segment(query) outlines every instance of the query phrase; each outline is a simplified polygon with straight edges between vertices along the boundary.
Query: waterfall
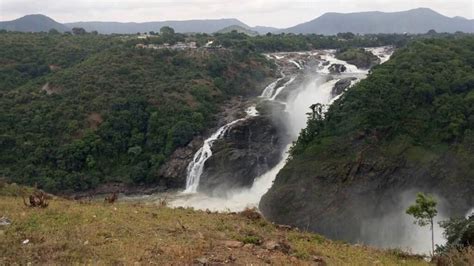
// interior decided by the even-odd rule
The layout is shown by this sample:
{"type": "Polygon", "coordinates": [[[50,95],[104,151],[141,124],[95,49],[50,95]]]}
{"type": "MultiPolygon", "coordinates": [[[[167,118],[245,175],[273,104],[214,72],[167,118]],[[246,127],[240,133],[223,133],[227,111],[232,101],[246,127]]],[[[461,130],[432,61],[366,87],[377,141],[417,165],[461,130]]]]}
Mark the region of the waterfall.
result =
{"type": "Polygon", "coordinates": [[[199,185],[200,180],[204,167],[205,163],[212,155],[212,146],[214,142],[218,139],[222,138],[225,134],[231,127],[233,125],[250,117],[258,115],[258,112],[253,105],[246,110],[247,117],[235,120],[221,127],[207,139],[204,141],[203,145],[195,154],[192,161],[189,164],[187,168],[187,173],[186,188],[183,193],[196,193],[199,185]]]}
{"type": "Polygon", "coordinates": [[[211,148],[213,144],[217,139],[221,138],[232,125],[245,119],[241,118],[233,121],[221,127],[207,139],[205,140],[203,146],[195,154],[192,161],[190,163],[187,168],[187,173],[186,188],[183,193],[196,193],[199,185],[200,178],[204,169],[204,165],[208,158],[212,157],[212,152],[211,148]]]}
{"type": "Polygon", "coordinates": [[[377,56],[380,60],[380,64],[382,64],[389,60],[392,54],[394,47],[390,46],[383,46],[385,47],[366,48],[365,49],[365,50],[370,52],[377,56]]]}
{"type": "MultiPolygon", "coordinates": [[[[235,120],[221,127],[205,141],[203,145],[194,156],[187,169],[187,177],[185,193],[170,202],[170,206],[176,206],[193,207],[199,209],[208,209],[216,211],[240,211],[248,207],[258,207],[261,197],[270,189],[277,174],[284,167],[291,143],[284,149],[281,161],[274,167],[255,179],[251,187],[226,191],[226,197],[215,197],[197,192],[200,180],[206,160],[212,156],[212,145],[217,139],[222,138],[233,125],[250,117],[259,115],[254,105],[246,109],[247,117],[235,120]]],[[[334,55],[334,50],[321,51],[305,53],[305,55],[318,56],[330,63],[325,65],[321,62],[316,72],[304,72],[311,75],[307,77],[308,81],[303,83],[296,89],[292,89],[290,95],[285,102],[288,115],[288,128],[293,139],[297,138],[300,130],[306,126],[307,114],[310,104],[319,103],[328,106],[335,100],[331,96],[332,89],[338,80],[348,76],[358,78],[353,84],[362,79],[368,74],[368,70],[362,70],[344,61],[336,59],[334,55]],[[346,71],[340,75],[330,75],[329,66],[334,63],[346,65],[346,71]]],[[[294,82],[301,72],[295,74],[284,84],[276,89],[278,83],[286,77],[282,70],[282,76],[267,86],[259,97],[272,101],[289,85],[294,82]]],[[[285,58],[285,54],[271,55],[277,60],[284,60],[288,63],[294,63],[285,58]]],[[[380,57],[388,58],[390,54],[380,52],[380,57]]],[[[267,58],[271,58],[270,54],[267,58]]]]}
{"type": "MultiPolygon", "coordinates": [[[[220,138],[224,136],[231,126],[250,117],[258,115],[258,111],[255,108],[255,106],[250,106],[246,111],[248,117],[235,120],[221,127],[207,139],[204,141],[203,145],[195,154],[192,161],[188,164],[187,170],[186,187],[183,193],[196,193],[198,188],[201,176],[203,172],[205,163],[212,155],[212,146],[215,141],[220,138]]],[[[275,92],[276,85],[283,79],[285,78],[285,74],[281,72],[282,77],[279,78],[267,86],[259,97],[274,100],[277,95],[289,84],[295,80],[296,76],[293,77],[275,92]]]]}
{"type": "MultiPolygon", "coordinates": [[[[225,197],[212,197],[205,194],[197,193],[192,197],[181,197],[176,199],[169,204],[172,206],[177,206],[192,207],[198,209],[208,209],[214,211],[241,211],[249,207],[258,207],[261,197],[270,189],[277,174],[284,166],[288,155],[288,151],[291,145],[291,142],[283,151],[281,159],[278,164],[260,176],[255,178],[254,182],[250,188],[244,188],[227,191],[225,197]]],[[[331,89],[337,80],[326,81],[326,76],[318,76],[301,88],[297,95],[287,102],[287,109],[290,119],[291,134],[295,140],[301,129],[305,127],[306,123],[306,114],[310,105],[316,102],[324,104],[329,104],[331,100],[331,89]]],[[[200,178],[196,178],[194,185],[194,190],[185,190],[188,192],[195,192],[200,178]]],[[[195,170],[200,170],[199,175],[202,173],[204,162],[195,170]]],[[[222,130],[220,128],[213,136],[218,138],[218,132],[222,130]]],[[[199,158],[199,154],[203,152],[201,150],[194,156],[199,158]]],[[[209,151],[207,159],[213,154],[209,151]]],[[[221,136],[227,129],[226,125],[221,136]]]]}
{"type": "Polygon", "coordinates": [[[274,93],[275,89],[277,85],[281,80],[285,78],[285,75],[282,71],[281,73],[282,77],[278,78],[278,79],[271,83],[266,87],[265,88],[260,96],[262,98],[271,98],[274,93]]]}
{"type": "Polygon", "coordinates": [[[270,100],[275,100],[278,95],[279,95],[282,90],[283,90],[296,79],[296,75],[294,76],[292,76],[289,81],[288,81],[280,87],[277,89],[276,90],[273,96],[272,96],[270,100]]]}
{"type": "Polygon", "coordinates": [[[302,69],[304,68],[299,64],[299,63],[294,60],[289,60],[289,62],[294,64],[297,68],[301,70],[302,69]]]}
{"type": "Polygon", "coordinates": [[[465,218],[468,219],[469,219],[470,216],[474,215],[474,207],[472,208],[466,213],[465,218]]]}

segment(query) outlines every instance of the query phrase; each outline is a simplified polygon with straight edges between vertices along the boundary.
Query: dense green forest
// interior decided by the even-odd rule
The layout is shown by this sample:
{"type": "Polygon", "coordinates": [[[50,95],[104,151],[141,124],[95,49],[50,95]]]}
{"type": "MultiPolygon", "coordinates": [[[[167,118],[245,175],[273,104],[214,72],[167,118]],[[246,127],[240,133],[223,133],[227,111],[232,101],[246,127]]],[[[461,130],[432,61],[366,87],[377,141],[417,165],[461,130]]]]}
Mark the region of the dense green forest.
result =
{"type": "Polygon", "coordinates": [[[158,182],[157,171],[166,158],[178,147],[185,146],[194,136],[203,132],[205,128],[213,124],[213,116],[222,102],[235,95],[241,96],[258,94],[256,85],[272,74],[271,67],[259,54],[242,54],[229,50],[209,51],[184,51],[137,49],[125,38],[118,36],[39,34],[1,33],[0,47],[2,55],[0,90],[0,175],[19,183],[37,185],[49,191],[90,189],[100,183],[114,181],[129,183],[158,182]]]}
{"type": "Polygon", "coordinates": [[[278,176],[272,191],[282,193],[290,193],[281,190],[291,190],[288,184],[313,182],[317,180],[337,180],[344,187],[350,187],[350,183],[360,180],[387,178],[392,182],[404,180],[405,184],[412,182],[425,187],[435,186],[437,191],[449,197],[455,186],[464,188],[457,193],[471,193],[474,169],[474,37],[428,39],[418,40],[398,50],[388,62],[373,68],[370,75],[332,104],[327,113],[323,115],[318,107],[309,117],[307,125],[292,148],[288,163],[278,176]],[[421,181],[427,179],[432,181],[421,181]]]}
{"type": "Polygon", "coordinates": [[[163,182],[177,186],[176,180],[164,180],[156,173],[176,148],[186,146],[194,136],[202,134],[206,128],[213,126],[214,116],[223,102],[233,96],[249,96],[258,94],[261,87],[256,86],[274,74],[274,66],[262,56],[260,52],[305,50],[319,48],[341,48],[343,52],[349,47],[389,45],[402,46],[414,39],[427,37],[393,34],[368,35],[362,36],[346,33],[335,36],[280,34],[251,37],[235,32],[214,35],[200,34],[189,35],[174,33],[172,28],[163,28],[160,33],[152,33],[149,38],[139,39],[134,35],[100,35],[93,33],[61,34],[55,31],[47,33],[30,33],[0,32],[0,175],[14,182],[31,185],[35,184],[49,191],[75,191],[93,188],[102,183],[117,182],[137,184],[163,182]],[[201,47],[212,40],[218,49],[196,49],[181,51],[170,50],[136,49],[135,44],[169,44],[194,41],[201,47]]]}
{"type": "Polygon", "coordinates": [[[391,147],[396,143],[407,148],[421,147],[419,149],[446,148],[450,145],[455,146],[461,150],[466,149],[467,155],[472,159],[471,147],[474,135],[474,44],[474,37],[465,37],[456,39],[431,39],[415,41],[408,46],[397,51],[391,60],[382,65],[375,67],[367,79],[362,81],[331,106],[324,119],[319,115],[310,116],[307,129],[302,131],[301,135],[293,149],[293,158],[311,154],[339,138],[350,139],[364,139],[365,144],[377,143],[391,147]]]}

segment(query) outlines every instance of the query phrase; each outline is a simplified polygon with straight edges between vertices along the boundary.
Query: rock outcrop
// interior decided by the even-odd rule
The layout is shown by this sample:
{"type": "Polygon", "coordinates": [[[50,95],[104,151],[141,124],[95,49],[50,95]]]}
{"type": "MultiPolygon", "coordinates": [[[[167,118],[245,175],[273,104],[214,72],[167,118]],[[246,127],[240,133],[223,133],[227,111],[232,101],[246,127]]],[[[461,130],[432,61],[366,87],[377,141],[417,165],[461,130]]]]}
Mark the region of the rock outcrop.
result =
{"type": "Polygon", "coordinates": [[[344,78],[336,82],[331,92],[331,97],[334,97],[339,95],[343,93],[347,88],[351,86],[353,80],[354,80],[358,79],[354,77],[347,77],[349,78],[344,78]]]}
{"type": "Polygon", "coordinates": [[[162,167],[159,169],[158,174],[161,178],[161,180],[166,180],[166,184],[162,184],[168,187],[182,187],[185,185],[187,173],[187,167],[189,163],[193,158],[194,154],[202,145],[203,141],[201,137],[199,137],[190,142],[187,146],[176,149],[162,167]]]}
{"type": "Polygon", "coordinates": [[[369,150],[351,164],[342,165],[326,160],[332,156],[327,152],[307,164],[324,166],[304,170],[302,165],[289,164],[279,174],[272,189],[262,197],[259,208],[266,218],[277,223],[295,226],[319,233],[333,239],[341,239],[355,243],[362,242],[373,245],[382,246],[387,242],[382,238],[390,239],[390,244],[394,246],[409,242],[411,231],[406,228],[412,225],[412,221],[405,214],[405,208],[414,201],[416,193],[420,191],[431,193],[438,199],[441,218],[463,216],[474,204],[474,188],[469,176],[459,180],[460,172],[467,171],[459,157],[449,152],[431,164],[422,166],[399,159],[381,158],[376,151],[369,150]],[[450,172],[442,171],[450,168],[450,172]],[[457,180],[456,184],[449,180],[457,180]]]}
{"type": "Polygon", "coordinates": [[[350,64],[354,65],[361,69],[369,69],[376,65],[380,64],[381,60],[375,55],[369,51],[367,51],[361,48],[357,49],[350,49],[339,51],[336,55],[337,59],[343,60],[350,64]]]}
{"type": "MultiPolygon", "coordinates": [[[[206,161],[205,168],[200,181],[199,190],[208,193],[218,195],[222,192],[237,188],[250,187],[253,183],[255,178],[261,175],[274,166],[280,161],[284,147],[288,142],[288,138],[283,122],[283,112],[280,112],[281,117],[263,113],[261,115],[249,118],[233,126],[222,139],[217,140],[212,147],[213,152],[213,156],[206,161]]],[[[274,103],[265,108],[278,108],[282,110],[284,109],[280,106],[274,103]]]]}
{"type": "Polygon", "coordinates": [[[332,64],[329,68],[329,72],[332,74],[339,74],[345,72],[347,68],[346,67],[345,65],[341,64],[332,64]]]}

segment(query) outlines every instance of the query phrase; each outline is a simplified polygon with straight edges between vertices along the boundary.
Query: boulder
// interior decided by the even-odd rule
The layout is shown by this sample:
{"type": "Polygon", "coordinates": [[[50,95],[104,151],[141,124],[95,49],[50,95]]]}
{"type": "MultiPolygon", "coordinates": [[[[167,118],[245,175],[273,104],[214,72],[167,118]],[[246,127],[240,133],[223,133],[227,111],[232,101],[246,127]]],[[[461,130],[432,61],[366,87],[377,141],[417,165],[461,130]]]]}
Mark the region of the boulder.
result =
{"type": "Polygon", "coordinates": [[[346,71],[346,69],[347,69],[345,65],[341,64],[332,64],[329,68],[329,72],[332,74],[339,74],[346,71]]]}
{"type": "Polygon", "coordinates": [[[358,79],[354,77],[347,77],[349,78],[344,78],[337,81],[333,88],[331,92],[331,96],[333,97],[337,96],[341,94],[351,85],[352,81],[358,79]]]}

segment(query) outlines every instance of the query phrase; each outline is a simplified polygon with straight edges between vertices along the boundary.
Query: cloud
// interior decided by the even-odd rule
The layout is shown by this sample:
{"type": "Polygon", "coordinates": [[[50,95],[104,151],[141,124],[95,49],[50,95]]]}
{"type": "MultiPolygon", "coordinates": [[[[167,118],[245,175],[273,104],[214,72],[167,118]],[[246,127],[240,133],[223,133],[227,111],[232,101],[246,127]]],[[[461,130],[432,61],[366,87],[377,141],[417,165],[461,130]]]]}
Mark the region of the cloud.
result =
{"type": "Polygon", "coordinates": [[[212,18],[224,18],[235,17],[250,25],[264,25],[282,27],[287,27],[313,19],[327,12],[353,12],[377,10],[390,12],[405,10],[418,7],[429,7],[447,16],[463,16],[469,18],[474,18],[474,5],[472,0],[401,0],[397,1],[389,0],[314,0],[310,1],[294,0],[176,0],[81,0],[70,1],[49,0],[0,0],[0,20],[10,20],[28,14],[42,13],[62,22],[83,21],[137,21],[135,22],[166,20],[178,20],[212,18]]]}

